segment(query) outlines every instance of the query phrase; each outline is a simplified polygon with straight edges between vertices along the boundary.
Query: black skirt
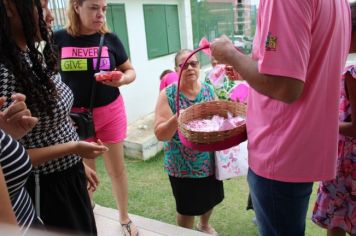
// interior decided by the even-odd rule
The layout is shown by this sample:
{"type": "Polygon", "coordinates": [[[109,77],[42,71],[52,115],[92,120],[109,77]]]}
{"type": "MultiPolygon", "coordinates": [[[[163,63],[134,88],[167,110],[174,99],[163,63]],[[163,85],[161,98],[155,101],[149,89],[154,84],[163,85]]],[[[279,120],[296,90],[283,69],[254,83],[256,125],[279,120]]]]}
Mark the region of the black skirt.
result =
{"type": "MultiPolygon", "coordinates": [[[[71,234],[90,235],[97,235],[97,231],[93,212],[87,190],[87,182],[82,162],[80,162],[64,171],[41,175],[40,176],[40,216],[43,221],[46,228],[51,231],[52,230],[59,232],[71,234]]],[[[33,172],[27,182],[26,186],[34,204],[35,202],[35,180],[33,172]]]]}
{"type": "Polygon", "coordinates": [[[176,203],[176,209],[178,213],[182,215],[193,216],[198,216],[204,214],[210,210],[224,199],[224,195],[223,182],[215,179],[215,176],[211,176],[203,178],[182,178],[169,176],[169,178],[176,203]]]}

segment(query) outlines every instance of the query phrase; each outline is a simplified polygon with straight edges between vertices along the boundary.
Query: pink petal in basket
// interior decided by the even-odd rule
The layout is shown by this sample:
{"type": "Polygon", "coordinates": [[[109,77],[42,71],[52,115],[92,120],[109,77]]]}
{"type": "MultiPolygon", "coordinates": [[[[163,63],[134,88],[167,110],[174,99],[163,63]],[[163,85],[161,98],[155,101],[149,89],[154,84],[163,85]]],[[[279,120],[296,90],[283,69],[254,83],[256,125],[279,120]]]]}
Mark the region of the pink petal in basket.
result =
{"type": "Polygon", "coordinates": [[[248,94],[249,88],[250,87],[246,84],[242,83],[242,84],[237,85],[232,91],[230,94],[230,99],[234,101],[245,102],[246,102],[248,94]]]}
{"type": "Polygon", "coordinates": [[[208,48],[202,50],[204,53],[210,57],[211,57],[211,51],[209,47],[210,47],[210,42],[204,37],[203,37],[199,43],[199,47],[201,48],[204,47],[209,46],[208,48]]]}

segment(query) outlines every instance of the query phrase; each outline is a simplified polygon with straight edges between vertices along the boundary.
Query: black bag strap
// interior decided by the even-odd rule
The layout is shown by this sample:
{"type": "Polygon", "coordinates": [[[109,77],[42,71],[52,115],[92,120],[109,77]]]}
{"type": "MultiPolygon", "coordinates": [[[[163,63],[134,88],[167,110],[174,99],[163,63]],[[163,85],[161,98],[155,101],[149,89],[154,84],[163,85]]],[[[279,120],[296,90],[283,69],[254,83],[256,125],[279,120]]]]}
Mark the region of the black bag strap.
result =
{"type": "MultiPolygon", "coordinates": [[[[95,71],[94,73],[96,73],[100,72],[101,54],[104,41],[104,34],[102,34],[100,38],[100,40],[98,52],[97,61],[95,71]]],[[[94,104],[95,99],[96,87],[97,82],[96,81],[94,75],[93,77],[93,82],[91,94],[90,99],[90,105],[89,109],[91,113],[92,112],[94,104]]]]}

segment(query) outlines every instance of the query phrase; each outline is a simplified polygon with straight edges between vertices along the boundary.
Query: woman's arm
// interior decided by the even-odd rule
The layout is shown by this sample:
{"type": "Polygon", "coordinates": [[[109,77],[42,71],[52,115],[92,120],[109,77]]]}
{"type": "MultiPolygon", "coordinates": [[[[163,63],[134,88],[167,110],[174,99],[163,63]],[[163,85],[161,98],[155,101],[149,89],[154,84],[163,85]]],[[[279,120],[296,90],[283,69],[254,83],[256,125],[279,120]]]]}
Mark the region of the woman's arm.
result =
{"type": "Polygon", "coordinates": [[[356,79],[352,77],[353,76],[349,73],[348,72],[345,76],[345,87],[347,91],[345,92],[349,95],[348,96],[350,102],[351,110],[351,122],[340,122],[339,127],[339,131],[342,135],[356,138],[356,79]]]}
{"type": "Polygon", "coordinates": [[[131,60],[127,60],[117,68],[118,70],[123,72],[124,76],[121,78],[120,82],[120,86],[123,85],[129,84],[133,82],[136,78],[136,74],[134,69],[130,61],[131,60]]]}
{"type": "Polygon", "coordinates": [[[32,164],[35,166],[39,165],[45,162],[72,154],[76,154],[84,158],[89,159],[93,159],[102,154],[109,149],[101,143],[91,143],[83,141],[71,141],[66,143],[53,145],[51,146],[40,148],[26,149],[31,159],[32,164]]]}
{"type": "Polygon", "coordinates": [[[177,130],[178,126],[177,116],[172,113],[170,106],[169,106],[167,97],[164,88],[160,93],[156,106],[155,111],[154,132],[158,140],[163,141],[167,141],[171,139],[174,135],[177,130]]]}
{"type": "Polygon", "coordinates": [[[4,176],[1,166],[0,169],[0,197],[1,201],[0,208],[0,224],[4,224],[17,225],[17,221],[14,213],[12,207],[4,176]]]}

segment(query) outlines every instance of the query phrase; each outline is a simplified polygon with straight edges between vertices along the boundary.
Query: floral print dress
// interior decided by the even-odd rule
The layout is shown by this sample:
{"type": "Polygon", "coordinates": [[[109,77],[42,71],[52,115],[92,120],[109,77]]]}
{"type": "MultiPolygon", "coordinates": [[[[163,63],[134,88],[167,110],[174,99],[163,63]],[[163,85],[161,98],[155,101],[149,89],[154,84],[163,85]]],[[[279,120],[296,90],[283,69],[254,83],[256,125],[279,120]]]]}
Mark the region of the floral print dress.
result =
{"type": "MultiPolygon", "coordinates": [[[[333,228],[340,228],[351,234],[356,234],[356,138],[353,138],[339,135],[338,151],[337,172],[336,179],[329,181],[324,181],[319,185],[317,200],[314,207],[312,218],[312,221],[324,228],[332,229],[333,228]]],[[[356,65],[347,67],[341,81],[341,92],[339,106],[339,121],[348,121],[351,116],[351,106],[346,93],[345,86],[345,74],[350,73],[356,80],[356,65]]]]}
{"type": "MultiPolygon", "coordinates": [[[[176,132],[172,139],[164,142],[164,151],[165,155],[164,160],[164,166],[169,176],[184,178],[202,178],[214,175],[214,154],[211,152],[200,152],[184,146],[179,139],[178,132],[176,132]]],[[[206,83],[202,83],[202,87],[200,92],[193,101],[189,99],[181,93],[179,99],[180,109],[185,109],[193,105],[201,102],[214,100],[214,92],[212,87],[206,83]]],[[[175,83],[167,87],[166,88],[166,93],[169,105],[173,113],[176,114],[176,104],[177,84],[175,83]]]]}

